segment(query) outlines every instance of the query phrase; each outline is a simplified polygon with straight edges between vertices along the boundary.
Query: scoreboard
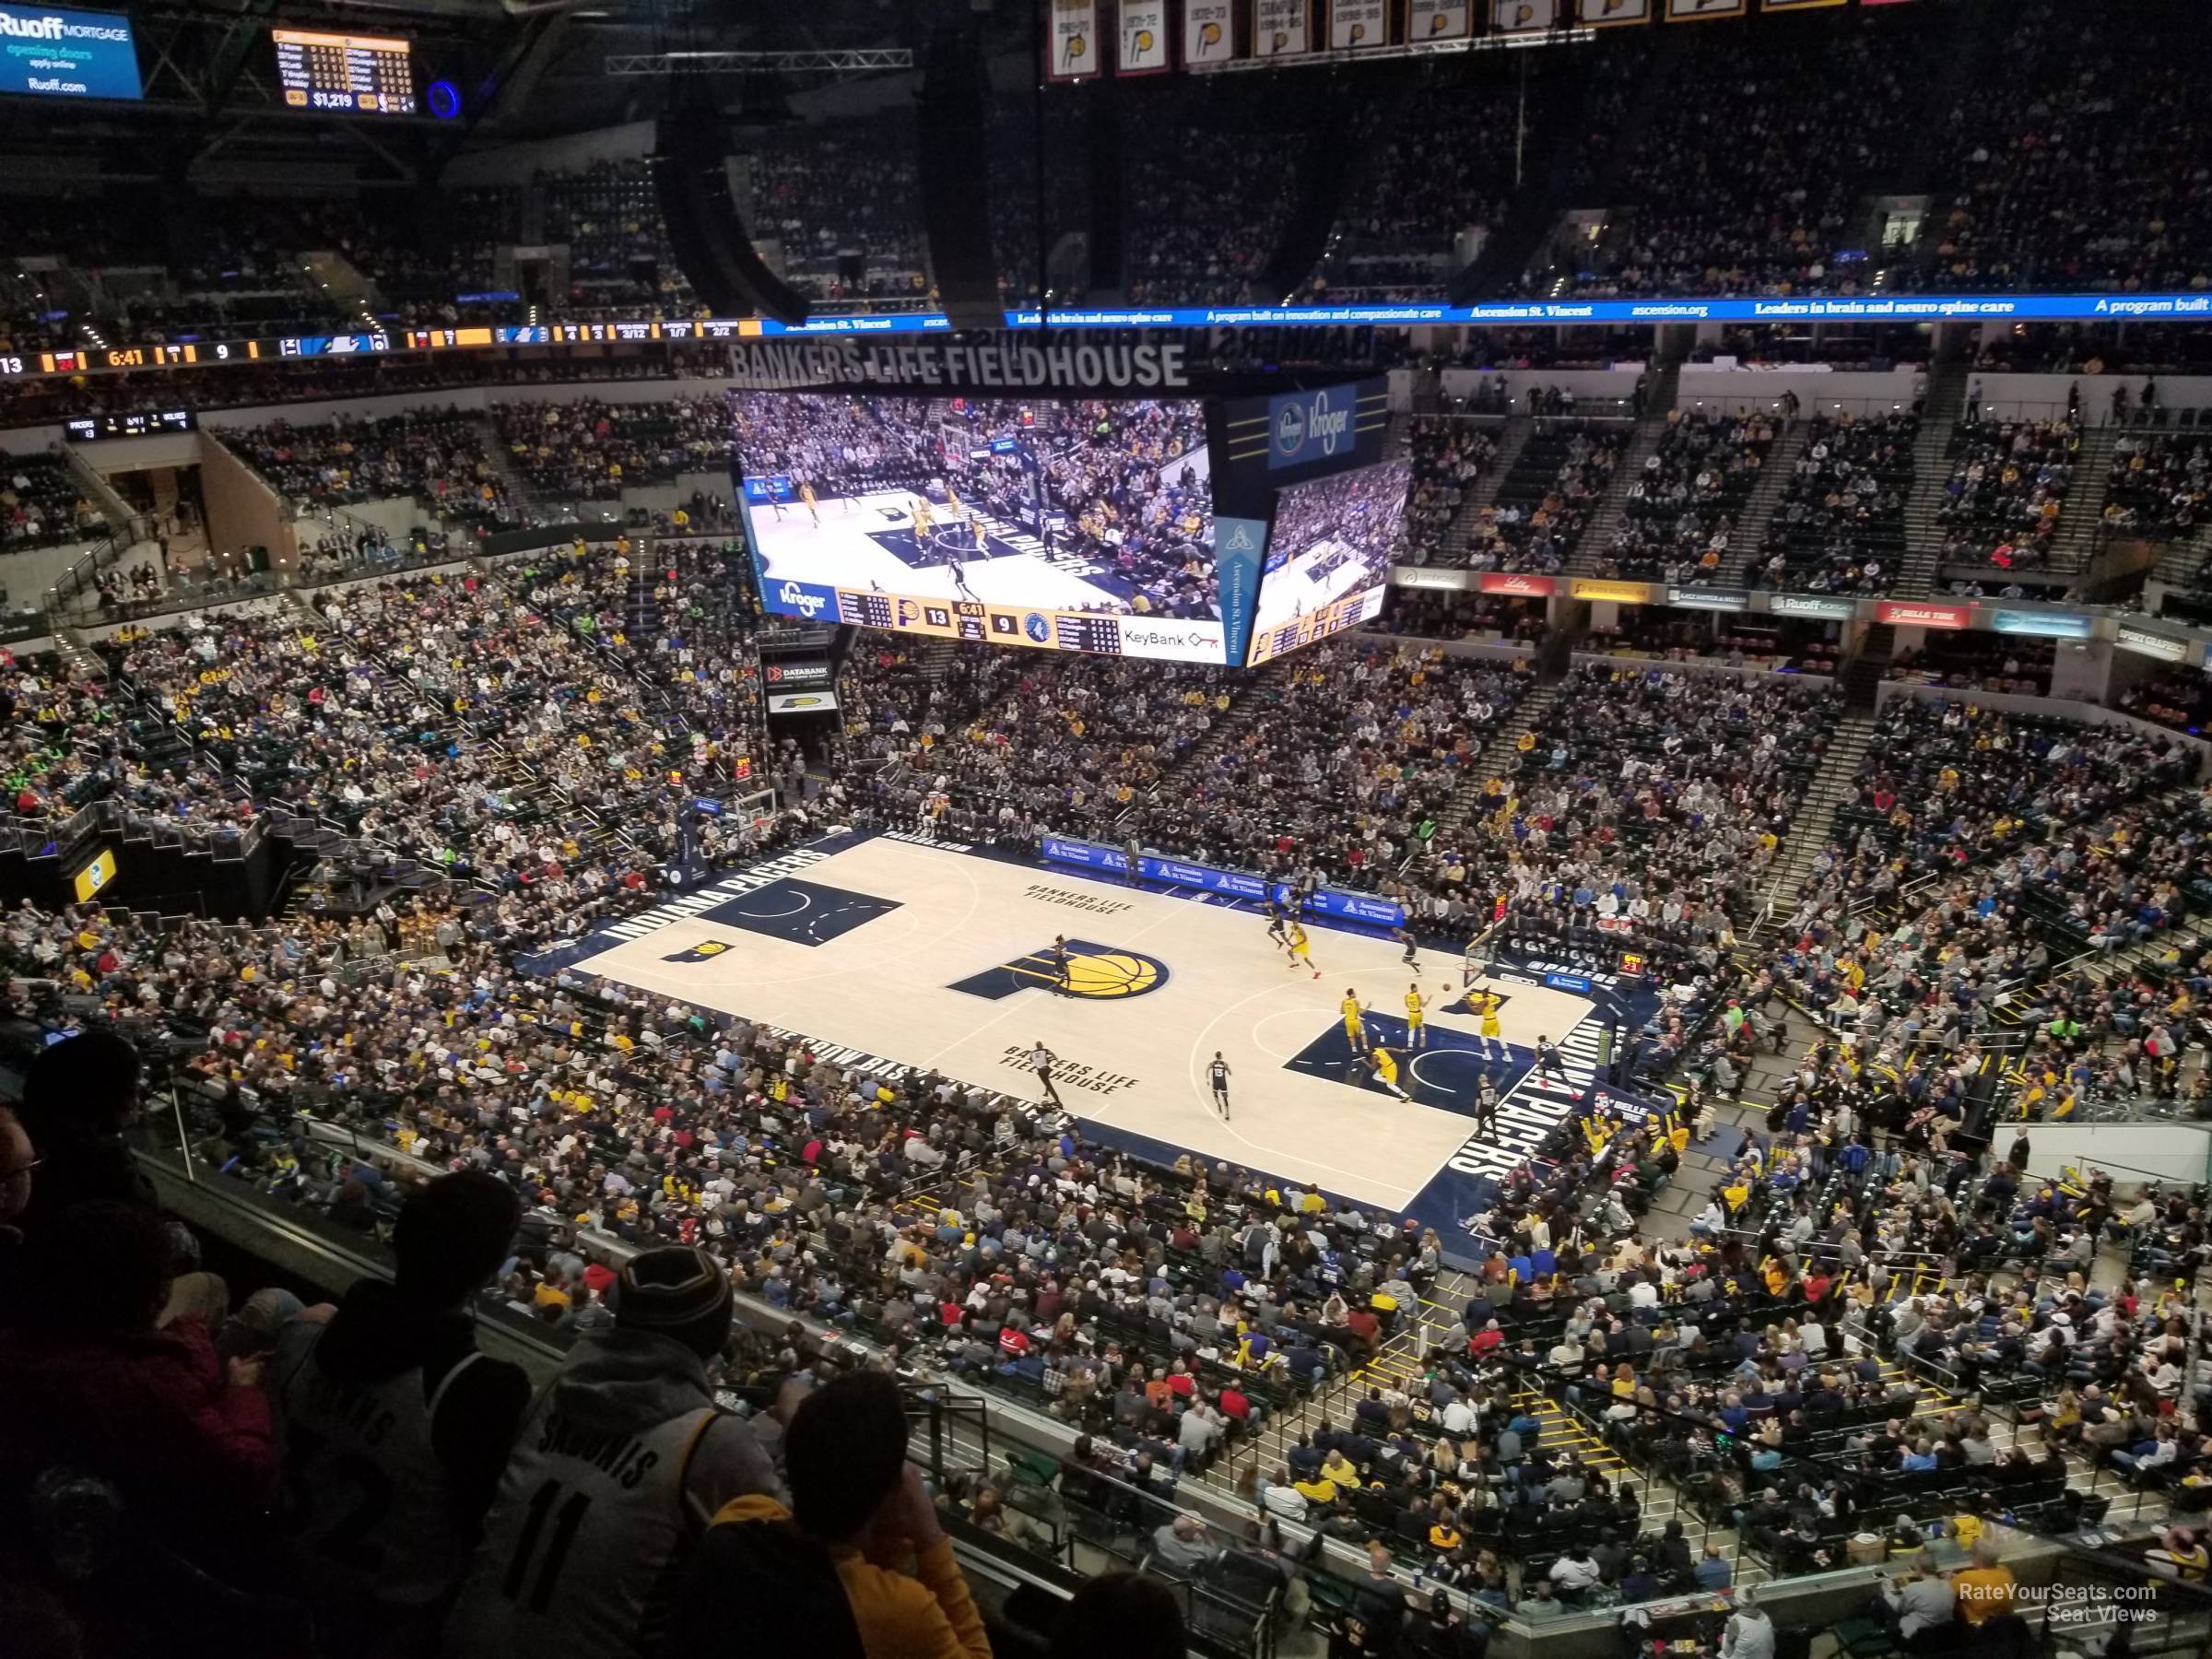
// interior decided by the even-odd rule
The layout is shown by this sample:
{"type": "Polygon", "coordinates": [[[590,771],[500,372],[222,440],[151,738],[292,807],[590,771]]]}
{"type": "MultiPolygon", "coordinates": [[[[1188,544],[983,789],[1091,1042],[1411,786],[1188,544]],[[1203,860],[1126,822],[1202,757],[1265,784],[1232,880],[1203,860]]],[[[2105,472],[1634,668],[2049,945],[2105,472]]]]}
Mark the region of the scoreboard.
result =
{"type": "Polygon", "coordinates": [[[332,112],[413,115],[420,112],[409,41],[400,39],[281,29],[272,30],[282,98],[288,107],[332,112]]]}
{"type": "Polygon", "coordinates": [[[87,442],[108,439],[132,438],[192,431],[197,425],[196,415],[189,409],[125,412],[67,419],[63,423],[66,436],[71,441],[87,442]]]}

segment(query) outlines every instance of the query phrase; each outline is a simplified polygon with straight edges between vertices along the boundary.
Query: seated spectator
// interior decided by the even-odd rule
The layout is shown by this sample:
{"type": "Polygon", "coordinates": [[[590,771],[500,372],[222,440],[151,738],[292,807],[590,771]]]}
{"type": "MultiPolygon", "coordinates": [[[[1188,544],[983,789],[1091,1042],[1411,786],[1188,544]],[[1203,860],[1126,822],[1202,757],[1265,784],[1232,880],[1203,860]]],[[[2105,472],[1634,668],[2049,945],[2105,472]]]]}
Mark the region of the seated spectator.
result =
{"type": "Polygon", "coordinates": [[[140,1112],[141,1062],[135,1048],[111,1030],[94,1028],[46,1046],[33,1061],[25,1080],[18,1121],[38,1159],[37,1178],[15,1220],[31,1237],[54,1216],[81,1202],[108,1201],[152,1209],[156,1201],[152,1187],[123,1138],[140,1112]]]}
{"type": "Polygon", "coordinates": [[[748,1495],[778,1496],[776,1475],[750,1424],[730,1418],[715,1404],[705,1364],[722,1355],[731,1331],[734,1296],[728,1273],[695,1249],[670,1246],[644,1251],[625,1263],[616,1287],[614,1326],[582,1337],[532,1406],[484,1525],[484,1541],[447,1629],[447,1646],[455,1653],[504,1653],[562,1655],[647,1654],[655,1651],[667,1586],[691,1540],[726,1506],[748,1495]],[[547,1491],[562,1494],[553,1541],[534,1556],[547,1516],[547,1491]],[[519,1561],[533,1573],[521,1594],[512,1588],[519,1561]]]}
{"type": "Polygon", "coordinates": [[[441,1176],[407,1199],[394,1228],[394,1277],[358,1280],[335,1312],[296,1319],[277,1332],[269,1377],[285,1465],[286,1521],[310,1606],[347,1608],[319,1638],[331,1651],[373,1654],[420,1652],[432,1645],[528,1400],[530,1383],[519,1366],[484,1357],[477,1348],[469,1305],[507,1257],[522,1211],[512,1186],[487,1172],[465,1171],[441,1176]],[[361,1494],[371,1487],[384,1500],[364,1518],[361,1494]]]}
{"type": "Polygon", "coordinates": [[[765,1493],[740,1497],[723,1507],[700,1544],[679,1586],[668,1626],[667,1652],[705,1653],[723,1640],[733,1604],[753,1608],[751,1637],[767,1651],[806,1652],[864,1659],[920,1655],[941,1659],[990,1659],[988,1637],[917,1468],[906,1462],[908,1426],[897,1385],[881,1371],[867,1371],[843,1376],[809,1394],[794,1413],[784,1437],[784,1470],[792,1499],[790,1510],[765,1493]],[[912,1558],[915,1577],[877,1564],[912,1558]]]}

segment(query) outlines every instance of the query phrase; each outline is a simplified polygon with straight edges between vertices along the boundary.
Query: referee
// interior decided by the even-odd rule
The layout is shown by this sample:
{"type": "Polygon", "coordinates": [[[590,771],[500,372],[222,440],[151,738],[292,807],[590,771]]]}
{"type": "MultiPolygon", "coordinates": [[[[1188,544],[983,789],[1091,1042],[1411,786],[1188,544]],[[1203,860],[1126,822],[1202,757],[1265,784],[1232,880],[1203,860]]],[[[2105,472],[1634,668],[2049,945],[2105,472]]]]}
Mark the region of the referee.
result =
{"type": "Polygon", "coordinates": [[[1039,1040],[1034,1045],[1030,1056],[1030,1064],[1038,1077],[1045,1097],[1056,1109],[1065,1110],[1065,1104],[1058,1095],[1053,1080],[1053,1069],[1058,1056],[1039,1040]]]}
{"type": "Polygon", "coordinates": [[[1218,1051],[1207,1067],[1213,1098],[1224,1123],[1230,1119],[1229,1081],[1231,1069],[1224,1058],[1221,1051],[1218,1051]]]}

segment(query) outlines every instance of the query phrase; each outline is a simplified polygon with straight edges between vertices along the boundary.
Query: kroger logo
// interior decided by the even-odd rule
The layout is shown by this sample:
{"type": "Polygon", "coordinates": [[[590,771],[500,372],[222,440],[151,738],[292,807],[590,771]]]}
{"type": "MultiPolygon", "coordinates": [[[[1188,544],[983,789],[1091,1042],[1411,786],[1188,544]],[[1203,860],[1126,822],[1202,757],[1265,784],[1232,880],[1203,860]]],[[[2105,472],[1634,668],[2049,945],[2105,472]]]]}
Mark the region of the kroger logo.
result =
{"type": "Polygon", "coordinates": [[[824,590],[787,580],[777,592],[779,606],[787,612],[810,619],[814,618],[832,603],[833,595],[824,590]]]}
{"type": "Polygon", "coordinates": [[[1307,396],[1276,400],[1273,416],[1274,441],[1270,465],[1282,466],[1336,455],[1353,438],[1352,419],[1354,393],[1342,387],[1334,393],[1324,388],[1307,396]]]}

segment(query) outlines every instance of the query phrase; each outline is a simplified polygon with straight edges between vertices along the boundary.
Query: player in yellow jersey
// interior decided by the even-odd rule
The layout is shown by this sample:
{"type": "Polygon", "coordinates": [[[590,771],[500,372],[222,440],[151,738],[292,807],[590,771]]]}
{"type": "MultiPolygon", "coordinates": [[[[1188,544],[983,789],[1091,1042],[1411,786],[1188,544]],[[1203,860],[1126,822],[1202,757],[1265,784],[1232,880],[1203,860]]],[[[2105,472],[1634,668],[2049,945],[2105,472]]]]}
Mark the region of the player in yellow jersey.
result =
{"type": "Polygon", "coordinates": [[[1315,979],[1321,977],[1318,969],[1313,967],[1311,961],[1308,937],[1301,924],[1294,919],[1290,922],[1288,942],[1288,959],[1293,969],[1302,965],[1312,970],[1312,976],[1315,979]]]}
{"type": "Polygon", "coordinates": [[[921,547],[931,533],[934,522],[929,502],[925,497],[916,495],[912,512],[912,526],[917,547],[921,547]]]}
{"type": "Polygon", "coordinates": [[[810,481],[802,481],[799,488],[800,498],[806,508],[815,527],[821,527],[817,492],[810,481]]]}
{"type": "Polygon", "coordinates": [[[1347,1038],[1355,1053],[1365,1052],[1369,1045],[1364,1029],[1361,1006],[1354,990],[1347,987],[1341,1007],[1347,1038]]]}
{"type": "Polygon", "coordinates": [[[1418,983],[1410,984],[1405,997],[1408,1031],[1407,1047],[1417,1049],[1425,1047],[1425,1001],[1419,991],[1418,983]]]}
{"type": "Polygon", "coordinates": [[[1478,996],[1477,1010],[1480,1018],[1480,1034],[1485,1046],[1495,1043],[1501,1052],[1505,1049],[1501,1037],[1499,1015],[1500,1006],[1500,1001],[1495,994],[1485,993],[1478,996]]]}
{"type": "Polygon", "coordinates": [[[1387,1048],[1378,1044],[1370,1051],[1370,1058],[1376,1079],[1388,1090],[1403,1101],[1410,1101],[1410,1096],[1398,1081],[1399,1068],[1395,1057],[1387,1048]]]}

